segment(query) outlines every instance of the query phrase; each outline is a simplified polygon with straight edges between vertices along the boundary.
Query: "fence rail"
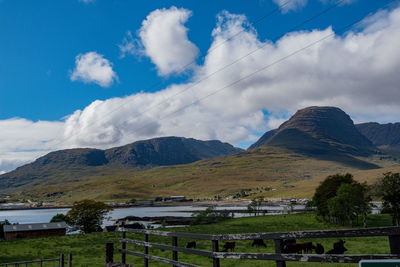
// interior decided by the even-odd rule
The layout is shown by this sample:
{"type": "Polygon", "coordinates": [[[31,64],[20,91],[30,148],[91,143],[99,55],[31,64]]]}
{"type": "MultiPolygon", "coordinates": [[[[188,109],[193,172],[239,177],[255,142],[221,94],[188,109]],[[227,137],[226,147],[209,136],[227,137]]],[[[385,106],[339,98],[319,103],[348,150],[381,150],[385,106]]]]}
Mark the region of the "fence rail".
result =
{"type": "Polygon", "coordinates": [[[178,252],[183,253],[207,257],[212,259],[214,267],[220,267],[220,259],[233,259],[266,260],[275,261],[278,267],[286,267],[286,261],[315,262],[327,262],[356,263],[362,260],[375,260],[400,259],[400,227],[380,227],[376,228],[352,229],[326,230],[307,231],[260,233],[230,234],[212,235],[172,232],[149,230],[120,228],[117,230],[122,232],[122,238],[118,240],[122,243],[122,249],[118,249],[122,254],[122,263],[126,265],[126,255],[132,255],[144,258],[144,266],[147,267],[149,259],[177,266],[197,266],[192,264],[178,261],[178,252]],[[389,240],[390,254],[385,255],[381,254],[375,255],[358,255],[308,254],[288,254],[282,253],[283,243],[283,239],[303,239],[326,238],[367,237],[372,236],[388,236],[389,240]],[[275,247],[275,253],[258,253],[224,252],[219,252],[219,241],[226,240],[253,240],[256,239],[269,239],[274,241],[275,247]],[[208,251],[181,247],[178,246],[178,238],[185,238],[211,241],[211,245],[212,251],[208,251]],[[149,254],[149,248],[154,248],[172,251],[172,259],[166,259],[149,254]],[[171,237],[171,245],[161,244],[149,242],[149,235],[171,237]],[[129,239],[125,238],[127,232],[135,233],[144,235],[144,241],[129,239]],[[144,249],[143,253],[126,249],[127,244],[141,245],[144,249]]]}
{"type": "MultiPolygon", "coordinates": [[[[44,262],[59,262],[59,266],[61,267],[65,267],[65,259],[64,254],[61,254],[59,258],[46,259],[42,259],[29,261],[13,262],[5,263],[0,263],[0,266],[13,266],[17,267],[24,266],[28,266],[28,264],[33,264],[38,263],[40,267],[42,267],[44,262]]],[[[68,257],[68,267],[71,267],[72,265],[72,254],[69,254],[68,257]]]]}

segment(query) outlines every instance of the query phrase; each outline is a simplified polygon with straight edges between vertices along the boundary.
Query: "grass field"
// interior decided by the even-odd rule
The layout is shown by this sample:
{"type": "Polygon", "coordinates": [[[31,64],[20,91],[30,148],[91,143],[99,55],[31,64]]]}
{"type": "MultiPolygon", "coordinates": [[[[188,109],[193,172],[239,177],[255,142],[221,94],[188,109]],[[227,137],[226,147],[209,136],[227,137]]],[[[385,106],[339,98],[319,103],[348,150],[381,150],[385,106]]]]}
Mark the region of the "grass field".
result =
{"type": "MultiPolygon", "coordinates": [[[[0,263],[6,262],[58,257],[59,253],[73,253],[73,266],[104,266],[105,242],[114,242],[115,248],[119,248],[118,238],[121,237],[121,233],[94,233],[85,235],[76,235],[30,239],[23,239],[15,241],[6,241],[0,242],[0,263]]],[[[301,214],[250,217],[234,219],[215,224],[182,228],[173,228],[173,231],[210,234],[247,233],[329,229],[338,227],[317,220],[313,214],[305,213],[301,214]]],[[[347,254],[389,254],[389,245],[387,237],[373,237],[369,238],[345,238],[347,254]]],[[[235,252],[273,253],[274,249],[272,241],[267,240],[267,248],[252,248],[250,241],[236,241],[235,252]]],[[[267,261],[235,260],[223,259],[220,266],[275,266],[275,262],[267,261]]],[[[180,261],[206,266],[212,266],[212,261],[208,258],[180,253],[179,257],[180,261]]],[[[369,215],[368,220],[369,227],[390,226],[391,221],[389,215],[369,215]]],[[[288,262],[286,266],[312,266],[330,267],[337,266],[359,266],[355,264],[336,264],[304,263],[288,262]]],[[[154,249],[150,249],[151,254],[171,259],[171,252],[154,249]]],[[[143,266],[143,259],[127,255],[127,262],[136,266],[143,266]]],[[[170,244],[172,239],[162,237],[150,236],[150,242],[170,244]]],[[[320,239],[311,241],[322,243],[327,251],[337,239],[320,239]]],[[[211,250],[211,241],[197,241],[197,249],[206,250],[211,250]]],[[[129,250],[143,251],[143,248],[128,244],[129,250]]],[[[142,239],[142,235],[128,234],[128,238],[142,239]]],[[[168,265],[150,261],[150,266],[168,266],[168,265]]],[[[179,238],[179,245],[184,246],[189,240],[179,238]]],[[[116,252],[115,259],[120,260],[121,255],[116,252]]]]}

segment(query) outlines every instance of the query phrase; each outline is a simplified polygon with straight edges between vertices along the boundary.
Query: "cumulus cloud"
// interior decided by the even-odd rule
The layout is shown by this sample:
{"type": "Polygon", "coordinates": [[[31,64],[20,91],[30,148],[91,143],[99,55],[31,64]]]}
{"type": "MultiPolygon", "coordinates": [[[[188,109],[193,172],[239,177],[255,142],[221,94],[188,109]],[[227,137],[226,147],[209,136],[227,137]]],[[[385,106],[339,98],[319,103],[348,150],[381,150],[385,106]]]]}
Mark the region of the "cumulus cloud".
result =
{"type": "Polygon", "coordinates": [[[14,119],[0,120],[0,171],[9,171],[23,164],[31,161],[36,158],[56,149],[62,147],[62,143],[64,123],[60,122],[41,121],[35,122],[29,120],[18,118],[12,118],[14,119]]]}
{"type": "Polygon", "coordinates": [[[75,68],[72,73],[70,77],[72,81],[81,81],[85,83],[95,83],[103,87],[107,87],[111,86],[114,81],[118,79],[116,73],[113,71],[111,62],[103,57],[104,56],[95,52],[87,52],[89,53],[81,54],[77,55],[75,59],[75,68]]]}
{"type": "Polygon", "coordinates": [[[356,121],[374,120],[383,121],[397,121],[400,108],[397,104],[400,94],[398,90],[399,78],[396,73],[400,66],[400,49],[395,45],[399,42],[400,8],[388,13],[386,26],[372,32],[368,30],[376,24],[381,24],[381,20],[370,22],[365,27],[365,31],[349,32],[344,36],[336,35],[330,27],[323,30],[303,31],[289,33],[275,43],[259,40],[255,29],[250,28],[245,16],[222,12],[218,17],[218,23],[212,34],[214,39],[210,48],[212,52],[206,58],[203,66],[198,68],[191,83],[175,85],[155,93],[142,93],[123,98],[117,98],[95,102],[82,111],[76,112],[67,122],[68,130],[65,134],[80,144],[107,146],[116,143],[163,135],[181,135],[204,139],[216,138],[233,143],[255,140],[254,132],[275,127],[287,117],[281,114],[291,114],[298,109],[312,105],[328,105],[339,106],[352,115],[356,121]],[[279,63],[279,60],[327,36],[333,37],[317,44],[279,63]],[[238,31],[244,31],[239,38],[229,38],[238,31]],[[247,78],[246,77],[269,65],[272,66],[247,78]],[[244,58],[221,71],[225,67],[239,58],[244,58]],[[225,41],[224,45],[214,50],[214,46],[225,41]],[[124,107],[110,114],[108,112],[120,106],[124,107]],[[264,115],[263,110],[269,110],[270,114],[264,115]]]}
{"type": "MultiPolygon", "coordinates": [[[[368,18],[362,23],[362,27],[341,35],[334,32],[331,27],[322,30],[302,31],[288,33],[278,41],[260,40],[255,29],[250,27],[245,16],[222,12],[218,17],[217,24],[212,34],[213,42],[202,66],[195,68],[191,82],[182,84],[175,84],[158,92],[134,94],[126,97],[95,101],[82,110],[77,110],[54,128],[62,131],[61,137],[52,130],[47,130],[48,125],[24,121],[29,127],[23,130],[15,125],[9,125],[7,129],[15,128],[15,132],[23,136],[16,135],[15,142],[21,142],[17,147],[10,147],[11,142],[6,139],[14,134],[12,132],[0,137],[0,151],[17,151],[26,148],[39,149],[43,136],[47,136],[46,149],[59,148],[48,140],[61,140],[64,147],[91,147],[106,148],[152,137],[173,135],[205,139],[217,139],[236,144],[256,141],[258,135],[277,126],[297,110],[312,105],[326,105],[340,107],[352,117],[355,122],[377,121],[382,123],[398,121],[400,110],[400,78],[398,71],[400,62],[400,8],[396,8],[383,15],[376,15],[374,19],[368,18]],[[30,127],[39,126],[40,130],[35,138],[29,133],[30,127]],[[242,31],[239,38],[229,38],[235,33],[242,31]],[[292,56],[286,57],[300,50],[302,51],[292,56]],[[324,42],[315,43],[323,38],[324,42]],[[314,45],[302,50],[314,42],[314,45]]],[[[0,133],[3,133],[4,125],[0,124],[0,133]]],[[[7,158],[3,152],[1,159],[7,158]]]]}
{"type": "Polygon", "coordinates": [[[133,54],[141,53],[149,57],[156,66],[159,74],[163,76],[175,73],[181,73],[188,68],[193,68],[196,64],[191,64],[196,58],[199,52],[198,48],[189,40],[187,35],[188,29],[184,25],[192,14],[190,10],[179,8],[173,6],[168,9],[158,9],[150,13],[142,23],[142,27],[138,31],[139,40],[133,39],[129,31],[120,46],[122,56],[128,53],[133,54]]]}

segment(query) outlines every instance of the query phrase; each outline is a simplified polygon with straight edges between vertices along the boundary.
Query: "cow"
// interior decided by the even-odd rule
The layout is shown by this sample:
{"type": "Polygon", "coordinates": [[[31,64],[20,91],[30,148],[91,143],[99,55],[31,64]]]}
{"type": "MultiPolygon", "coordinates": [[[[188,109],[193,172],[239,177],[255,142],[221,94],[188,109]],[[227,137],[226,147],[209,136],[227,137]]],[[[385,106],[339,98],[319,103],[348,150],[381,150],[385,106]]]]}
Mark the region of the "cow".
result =
{"type": "Polygon", "coordinates": [[[296,243],[291,241],[296,241],[294,240],[285,240],[284,243],[285,245],[282,251],[284,253],[299,253],[297,254],[306,253],[310,253],[316,247],[311,243],[313,242],[306,242],[296,243]]]}
{"type": "Polygon", "coordinates": [[[252,247],[254,247],[254,246],[258,247],[262,246],[266,248],[268,246],[264,243],[263,239],[254,239],[252,243],[252,247]]]}
{"type": "Polygon", "coordinates": [[[348,250],[344,247],[344,245],[345,241],[341,240],[337,242],[336,242],[333,244],[334,248],[326,252],[326,254],[342,254],[346,251],[348,250]]]}
{"type": "Polygon", "coordinates": [[[196,241],[190,241],[192,242],[188,242],[186,246],[186,248],[196,248],[196,241]]]}
{"type": "Polygon", "coordinates": [[[233,250],[234,252],[235,244],[236,246],[235,241],[228,241],[226,242],[225,243],[223,247],[224,247],[224,250],[222,251],[227,252],[229,248],[232,252],[233,250]]]}
{"type": "Polygon", "coordinates": [[[300,248],[299,244],[295,243],[289,243],[285,245],[282,251],[284,253],[301,253],[301,246],[300,248]]]}
{"type": "Polygon", "coordinates": [[[291,244],[296,243],[296,239],[285,239],[283,242],[283,244],[284,246],[288,244],[291,244]]]}
{"type": "Polygon", "coordinates": [[[323,254],[324,252],[324,247],[319,243],[318,242],[315,248],[315,252],[318,254],[323,254]]]}
{"type": "Polygon", "coordinates": [[[301,242],[303,243],[299,243],[299,245],[301,248],[304,254],[305,253],[311,253],[313,249],[317,248],[311,243],[313,242],[301,242]]]}

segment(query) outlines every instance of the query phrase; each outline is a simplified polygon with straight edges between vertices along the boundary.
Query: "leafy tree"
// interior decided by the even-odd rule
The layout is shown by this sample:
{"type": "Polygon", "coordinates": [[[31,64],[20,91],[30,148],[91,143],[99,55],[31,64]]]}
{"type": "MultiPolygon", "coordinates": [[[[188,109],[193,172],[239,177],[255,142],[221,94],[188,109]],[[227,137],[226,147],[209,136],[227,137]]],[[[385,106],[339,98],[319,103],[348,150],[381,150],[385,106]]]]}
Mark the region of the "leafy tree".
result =
{"type": "Polygon", "coordinates": [[[351,184],[342,183],[338,189],[335,197],[328,199],[327,203],[330,216],[337,220],[336,222],[344,224],[346,220],[348,221],[351,226],[353,226],[353,221],[357,213],[356,211],[357,205],[358,200],[356,194],[354,194],[354,186],[351,184]]]}
{"type": "Polygon", "coordinates": [[[356,203],[356,207],[357,213],[362,215],[363,221],[363,227],[365,228],[367,227],[367,223],[366,218],[367,218],[367,214],[371,213],[372,207],[371,203],[372,199],[371,189],[366,183],[360,184],[361,183],[356,183],[352,186],[355,187],[354,193],[356,196],[357,201],[356,203]]]}
{"type": "Polygon", "coordinates": [[[252,199],[251,203],[247,206],[247,209],[249,214],[254,213],[255,216],[257,216],[261,211],[262,204],[264,200],[263,197],[260,197],[252,199]]]}
{"type": "Polygon", "coordinates": [[[344,175],[340,174],[332,175],[327,177],[316,189],[315,193],[312,200],[313,203],[317,209],[317,214],[325,218],[325,217],[329,215],[329,211],[327,202],[331,198],[335,197],[337,190],[343,182],[344,183],[350,184],[354,183],[353,175],[348,173],[344,175]]]}
{"type": "Polygon", "coordinates": [[[233,217],[234,216],[230,217],[230,211],[226,210],[217,211],[215,206],[208,206],[206,210],[193,213],[192,217],[194,217],[194,219],[191,224],[194,225],[203,224],[214,223],[222,221],[229,219],[233,217]]]}
{"type": "Polygon", "coordinates": [[[97,202],[99,201],[85,199],[74,203],[70,211],[68,211],[67,216],[70,220],[71,224],[76,226],[85,233],[89,233],[94,232],[101,228],[101,225],[107,213],[114,209],[113,207],[102,202],[97,202]]]}
{"type": "Polygon", "coordinates": [[[359,217],[358,216],[360,213],[363,217],[363,224],[366,228],[366,215],[370,212],[371,208],[370,204],[371,198],[368,188],[366,184],[361,184],[355,181],[352,184],[342,183],[336,192],[336,196],[331,198],[327,200],[327,205],[329,212],[329,217],[331,221],[335,223],[339,223],[344,225],[346,222],[353,226],[354,219],[359,217]]]}
{"type": "Polygon", "coordinates": [[[4,238],[4,231],[3,226],[5,225],[9,225],[11,224],[6,218],[4,221],[0,221],[0,239],[4,238]]]}
{"type": "Polygon", "coordinates": [[[400,225],[400,173],[393,173],[389,172],[384,174],[384,176],[380,182],[379,189],[380,187],[380,194],[382,198],[383,202],[383,208],[389,211],[392,217],[392,224],[398,226],[400,225]]]}
{"type": "Polygon", "coordinates": [[[57,213],[55,216],[54,215],[50,221],[50,223],[57,222],[66,222],[68,225],[70,222],[70,220],[68,216],[60,213],[57,213]]]}

